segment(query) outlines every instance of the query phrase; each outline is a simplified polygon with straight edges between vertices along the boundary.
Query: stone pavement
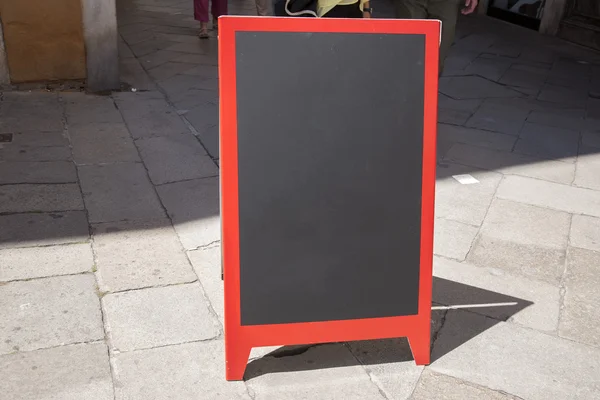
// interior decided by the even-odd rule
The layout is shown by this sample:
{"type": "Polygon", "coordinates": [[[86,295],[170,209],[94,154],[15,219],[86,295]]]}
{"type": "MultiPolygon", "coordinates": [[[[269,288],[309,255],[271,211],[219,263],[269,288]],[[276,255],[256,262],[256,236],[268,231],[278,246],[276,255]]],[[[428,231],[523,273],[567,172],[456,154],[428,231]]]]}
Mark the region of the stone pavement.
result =
{"type": "MultiPolygon", "coordinates": [[[[432,362],[427,368],[415,366],[405,339],[254,350],[244,382],[224,382],[222,321],[223,307],[219,251],[216,39],[198,42],[188,0],[119,0],[119,13],[123,80],[137,90],[104,97],[73,93],[3,93],[0,105],[0,245],[0,398],[13,400],[204,399],[496,399],[597,399],[600,395],[600,85],[600,54],[486,18],[464,18],[440,87],[439,138],[432,362]],[[452,177],[468,173],[479,181],[465,186],[452,177]]],[[[232,0],[232,13],[252,13],[252,2],[232,0]]]]}

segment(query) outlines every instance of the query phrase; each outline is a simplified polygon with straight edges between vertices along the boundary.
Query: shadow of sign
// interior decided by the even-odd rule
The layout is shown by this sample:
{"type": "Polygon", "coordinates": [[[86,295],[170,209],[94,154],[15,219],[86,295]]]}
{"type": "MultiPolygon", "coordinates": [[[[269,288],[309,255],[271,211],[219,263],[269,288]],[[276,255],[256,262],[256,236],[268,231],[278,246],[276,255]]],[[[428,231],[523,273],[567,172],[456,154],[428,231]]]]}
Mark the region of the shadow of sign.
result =
{"type": "MultiPolygon", "coordinates": [[[[433,362],[499,323],[506,321],[534,303],[530,301],[441,278],[433,277],[433,296],[431,342],[433,362]],[[473,318],[471,324],[452,330],[451,335],[445,334],[443,343],[438,344],[437,339],[447,314],[453,310],[474,313],[488,318],[473,318]]],[[[345,367],[355,365],[377,365],[393,363],[412,362],[413,358],[408,342],[405,338],[390,339],[343,343],[321,344],[298,346],[285,346],[249,363],[246,372],[245,379],[249,380],[267,374],[345,367]]]]}

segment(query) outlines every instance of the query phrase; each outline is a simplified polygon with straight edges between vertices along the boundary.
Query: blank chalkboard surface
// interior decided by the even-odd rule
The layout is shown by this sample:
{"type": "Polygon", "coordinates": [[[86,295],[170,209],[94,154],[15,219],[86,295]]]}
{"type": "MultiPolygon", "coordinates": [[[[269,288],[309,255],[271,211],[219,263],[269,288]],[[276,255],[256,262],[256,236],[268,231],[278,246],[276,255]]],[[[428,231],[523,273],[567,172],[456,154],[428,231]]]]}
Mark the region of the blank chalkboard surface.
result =
{"type": "Polygon", "coordinates": [[[423,156],[425,35],[416,34],[264,32],[237,31],[235,35],[239,210],[240,297],[242,326],[358,319],[413,315],[418,314],[421,225],[421,203],[423,156]]]}

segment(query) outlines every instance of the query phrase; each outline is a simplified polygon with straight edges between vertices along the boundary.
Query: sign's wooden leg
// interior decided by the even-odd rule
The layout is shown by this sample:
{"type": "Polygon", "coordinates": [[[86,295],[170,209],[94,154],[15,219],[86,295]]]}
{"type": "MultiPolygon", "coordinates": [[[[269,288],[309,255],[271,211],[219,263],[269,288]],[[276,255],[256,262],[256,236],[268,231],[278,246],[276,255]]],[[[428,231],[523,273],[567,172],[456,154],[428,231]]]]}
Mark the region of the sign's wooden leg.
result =
{"type": "Polygon", "coordinates": [[[430,344],[431,343],[430,338],[429,329],[425,332],[421,331],[413,334],[408,337],[408,339],[415,363],[418,365],[429,365],[431,353],[430,344]]]}
{"type": "Polygon", "coordinates": [[[252,348],[241,343],[234,343],[226,340],[225,343],[226,371],[226,381],[239,381],[243,380],[244,375],[250,354],[251,349],[252,348]]]}

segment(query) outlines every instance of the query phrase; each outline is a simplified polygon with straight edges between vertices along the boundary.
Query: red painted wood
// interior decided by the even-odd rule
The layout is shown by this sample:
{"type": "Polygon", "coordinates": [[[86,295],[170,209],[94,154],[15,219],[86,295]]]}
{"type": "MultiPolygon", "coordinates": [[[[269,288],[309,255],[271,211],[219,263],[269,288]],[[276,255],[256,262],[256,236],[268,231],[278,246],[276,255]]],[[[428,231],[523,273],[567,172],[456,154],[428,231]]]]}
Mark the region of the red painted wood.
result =
{"type": "Polygon", "coordinates": [[[419,365],[430,364],[430,334],[432,274],[436,149],[438,66],[438,52],[441,25],[439,21],[427,20],[407,20],[294,18],[233,17],[227,16],[219,18],[220,138],[221,202],[222,243],[225,292],[225,334],[226,380],[242,380],[251,348],[255,347],[408,337],[415,361],[419,365]],[[423,153],[419,306],[417,315],[396,317],[305,323],[249,326],[241,326],[240,281],[238,172],[235,31],[309,32],[373,33],[392,34],[422,34],[426,36],[423,153]]]}

